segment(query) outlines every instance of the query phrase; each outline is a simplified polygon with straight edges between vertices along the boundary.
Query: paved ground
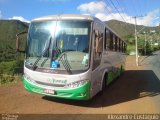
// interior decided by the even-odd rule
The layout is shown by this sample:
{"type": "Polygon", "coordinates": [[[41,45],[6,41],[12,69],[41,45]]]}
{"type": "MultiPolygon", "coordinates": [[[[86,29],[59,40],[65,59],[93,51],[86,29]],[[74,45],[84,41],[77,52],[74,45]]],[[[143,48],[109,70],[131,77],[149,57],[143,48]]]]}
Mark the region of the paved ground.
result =
{"type": "Polygon", "coordinates": [[[160,81],[154,71],[155,70],[151,71],[149,67],[144,68],[146,65],[146,61],[150,61],[146,58],[141,58],[141,66],[136,67],[135,62],[135,56],[128,56],[126,63],[126,70],[124,74],[118,79],[105,89],[105,92],[101,95],[95,96],[92,100],[88,101],[81,101],[61,100],[57,99],[36,94],[30,93],[24,90],[21,82],[17,84],[13,84],[2,86],[0,88],[0,113],[13,113],[32,114],[36,113],[41,114],[47,113],[56,114],[92,114],[119,113],[160,113],[160,81]]]}
{"type": "Polygon", "coordinates": [[[147,56],[140,60],[140,65],[145,66],[145,69],[152,70],[153,70],[153,71],[157,76],[159,79],[160,81],[160,51],[157,51],[152,54],[154,55],[147,56]]]}

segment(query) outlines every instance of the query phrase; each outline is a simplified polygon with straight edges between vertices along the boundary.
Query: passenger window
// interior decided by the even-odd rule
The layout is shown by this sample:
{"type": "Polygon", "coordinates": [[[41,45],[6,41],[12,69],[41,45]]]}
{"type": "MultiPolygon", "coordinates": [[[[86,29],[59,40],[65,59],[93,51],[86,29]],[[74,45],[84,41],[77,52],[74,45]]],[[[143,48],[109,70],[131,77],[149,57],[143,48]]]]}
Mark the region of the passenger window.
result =
{"type": "Polygon", "coordinates": [[[119,51],[119,38],[117,36],[117,51],[119,51]]]}
{"type": "Polygon", "coordinates": [[[113,34],[113,51],[115,51],[115,36],[113,34]]]}
{"type": "Polygon", "coordinates": [[[105,44],[105,49],[110,49],[110,34],[108,30],[106,30],[105,35],[106,33],[105,44]]]}
{"type": "Polygon", "coordinates": [[[113,50],[113,35],[110,31],[110,49],[113,50]]]}
{"type": "Polygon", "coordinates": [[[126,53],[127,46],[125,42],[124,47],[124,52],[126,53]]]}
{"type": "Polygon", "coordinates": [[[121,52],[123,52],[123,42],[122,40],[121,47],[121,52]]]}
{"type": "Polygon", "coordinates": [[[95,30],[94,33],[94,49],[93,64],[93,69],[92,67],[93,70],[97,68],[100,64],[101,60],[101,58],[102,54],[101,56],[103,49],[103,33],[101,33],[97,30],[95,30]]]}
{"type": "Polygon", "coordinates": [[[99,33],[99,31],[95,31],[95,48],[96,52],[95,50],[96,54],[97,57],[97,55],[100,56],[103,50],[103,33],[99,33]]]}
{"type": "Polygon", "coordinates": [[[121,39],[119,39],[119,50],[121,53],[121,39]]]}
{"type": "Polygon", "coordinates": [[[115,36],[115,51],[117,51],[117,36],[115,36]]]}

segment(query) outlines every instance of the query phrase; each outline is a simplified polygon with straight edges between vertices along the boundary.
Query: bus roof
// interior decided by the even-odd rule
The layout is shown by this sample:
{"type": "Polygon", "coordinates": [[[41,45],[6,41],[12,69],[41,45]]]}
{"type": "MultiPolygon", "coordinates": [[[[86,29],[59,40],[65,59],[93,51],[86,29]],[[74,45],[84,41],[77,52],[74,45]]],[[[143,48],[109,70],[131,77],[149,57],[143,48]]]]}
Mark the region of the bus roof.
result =
{"type": "Polygon", "coordinates": [[[51,15],[38,18],[32,20],[32,22],[36,21],[34,22],[38,21],[42,21],[55,20],[60,20],[58,19],[63,20],[86,20],[93,21],[94,19],[94,17],[88,15],[74,14],[61,14],[57,15],[51,15]]]}

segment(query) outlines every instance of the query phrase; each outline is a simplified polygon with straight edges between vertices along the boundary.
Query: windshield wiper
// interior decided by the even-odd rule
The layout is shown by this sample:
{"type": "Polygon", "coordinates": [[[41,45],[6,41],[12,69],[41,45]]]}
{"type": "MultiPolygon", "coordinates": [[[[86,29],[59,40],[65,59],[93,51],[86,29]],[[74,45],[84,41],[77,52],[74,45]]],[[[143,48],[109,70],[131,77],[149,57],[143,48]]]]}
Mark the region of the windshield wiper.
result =
{"type": "MultiPolygon", "coordinates": [[[[47,39],[48,43],[45,47],[41,55],[37,58],[32,67],[33,70],[36,70],[38,66],[37,65],[39,61],[47,52],[48,51],[49,51],[50,46],[52,37],[50,37],[48,42],[48,40],[47,39]]],[[[43,62],[42,61],[42,63],[43,63],[43,62]]]]}
{"type": "Polygon", "coordinates": [[[62,53],[62,55],[59,49],[56,47],[55,46],[55,50],[56,54],[60,55],[61,54],[61,56],[60,56],[58,60],[57,59],[58,62],[61,61],[64,67],[67,71],[67,72],[72,73],[70,69],[71,69],[71,67],[67,59],[66,54],[67,53],[62,53]]]}
{"type": "Polygon", "coordinates": [[[67,53],[63,53],[58,60],[59,61],[61,61],[65,69],[70,73],[71,73],[71,69],[70,71],[71,67],[67,59],[66,54],[67,53]]]}

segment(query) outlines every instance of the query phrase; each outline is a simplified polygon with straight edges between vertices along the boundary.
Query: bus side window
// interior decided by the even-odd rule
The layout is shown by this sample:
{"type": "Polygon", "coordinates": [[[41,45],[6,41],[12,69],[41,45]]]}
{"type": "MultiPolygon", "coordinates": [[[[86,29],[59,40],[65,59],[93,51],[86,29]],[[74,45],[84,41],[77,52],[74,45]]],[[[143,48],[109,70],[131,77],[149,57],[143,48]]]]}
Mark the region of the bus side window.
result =
{"type": "Polygon", "coordinates": [[[95,43],[96,53],[96,57],[97,55],[100,56],[103,50],[103,33],[99,33],[99,31],[95,31],[95,43]]]}
{"type": "Polygon", "coordinates": [[[110,34],[108,30],[106,28],[105,35],[106,33],[105,37],[106,35],[105,40],[105,47],[106,51],[108,49],[110,49],[110,34]]]}
{"type": "Polygon", "coordinates": [[[110,49],[113,50],[113,35],[110,31],[110,49]]]}
{"type": "Polygon", "coordinates": [[[99,32],[96,30],[95,33],[95,51],[97,54],[98,44],[99,32]]]}
{"type": "Polygon", "coordinates": [[[119,38],[117,36],[117,51],[119,51],[119,38]]]}
{"type": "Polygon", "coordinates": [[[103,50],[103,37],[98,30],[95,30],[94,33],[94,48],[93,63],[93,69],[92,67],[93,70],[97,68],[100,64],[101,60],[101,54],[103,50]]]}
{"type": "Polygon", "coordinates": [[[126,50],[124,49],[126,49],[125,46],[125,42],[123,42],[123,52],[124,54],[126,50]]]}
{"type": "Polygon", "coordinates": [[[124,53],[126,53],[127,46],[125,42],[124,47],[124,53]]]}
{"type": "Polygon", "coordinates": [[[104,48],[106,51],[107,47],[107,36],[106,29],[105,27],[105,31],[104,44],[104,48]]]}
{"type": "Polygon", "coordinates": [[[115,51],[117,51],[117,36],[115,36],[115,51]]]}
{"type": "Polygon", "coordinates": [[[119,52],[121,52],[121,39],[119,39],[119,52]]]}
{"type": "Polygon", "coordinates": [[[123,52],[123,41],[121,41],[121,52],[123,52]]]}
{"type": "Polygon", "coordinates": [[[113,33],[113,51],[115,51],[115,35],[113,33]]]}

